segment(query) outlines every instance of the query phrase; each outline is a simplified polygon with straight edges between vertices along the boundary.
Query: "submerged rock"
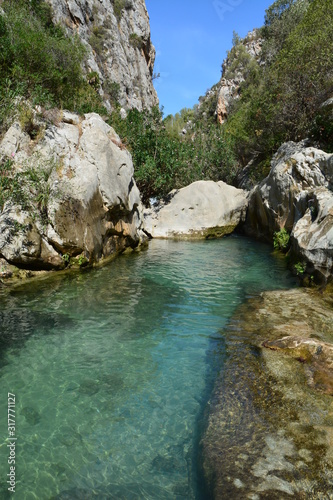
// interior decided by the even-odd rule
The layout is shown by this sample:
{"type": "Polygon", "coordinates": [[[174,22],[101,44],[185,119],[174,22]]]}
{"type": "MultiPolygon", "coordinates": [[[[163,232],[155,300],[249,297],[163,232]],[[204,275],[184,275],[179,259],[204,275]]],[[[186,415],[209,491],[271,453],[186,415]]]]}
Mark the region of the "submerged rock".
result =
{"type": "Polygon", "coordinates": [[[91,396],[95,394],[100,391],[100,386],[99,382],[95,380],[87,379],[88,380],[84,380],[80,385],[78,391],[82,394],[89,396],[91,396]]]}
{"type": "Polygon", "coordinates": [[[144,498],[166,500],[171,498],[169,491],[161,487],[157,484],[153,486],[146,484],[145,485],[133,483],[125,484],[111,484],[106,487],[97,487],[92,490],[84,489],[77,487],[63,491],[57,495],[53,496],[51,500],[94,500],[92,499],[101,500],[140,500],[144,498]]]}
{"type": "Polygon", "coordinates": [[[72,489],[64,491],[63,491],[57,495],[52,497],[51,500],[91,500],[94,498],[98,498],[101,500],[107,500],[108,497],[104,494],[104,495],[99,492],[89,490],[85,490],[81,488],[72,488],[72,489]]]}
{"type": "Polygon", "coordinates": [[[144,215],[145,219],[144,226],[145,231],[155,238],[204,238],[221,237],[232,232],[244,217],[247,206],[247,196],[245,191],[237,189],[223,182],[203,181],[197,181],[182,189],[172,191],[165,200],[158,205],[145,211],[144,215]]]}
{"type": "Polygon", "coordinates": [[[295,358],[300,362],[305,364],[307,369],[306,371],[308,379],[310,385],[328,394],[333,395],[333,344],[325,343],[315,339],[289,336],[281,339],[270,341],[265,341],[262,346],[275,351],[281,351],[290,355],[295,358]]]}
{"type": "Polygon", "coordinates": [[[207,425],[201,442],[203,470],[211,498],[246,498],[277,499],[292,496],[296,498],[329,498],[333,478],[333,408],[331,395],[333,339],[333,303],[329,296],[322,297],[310,290],[296,289],[287,291],[265,292],[260,298],[252,299],[238,310],[224,332],[228,355],[207,407],[207,425]]]}
{"type": "Polygon", "coordinates": [[[31,407],[25,407],[21,410],[20,414],[24,416],[27,423],[31,425],[35,425],[39,423],[41,419],[41,417],[38,411],[31,407]]]}

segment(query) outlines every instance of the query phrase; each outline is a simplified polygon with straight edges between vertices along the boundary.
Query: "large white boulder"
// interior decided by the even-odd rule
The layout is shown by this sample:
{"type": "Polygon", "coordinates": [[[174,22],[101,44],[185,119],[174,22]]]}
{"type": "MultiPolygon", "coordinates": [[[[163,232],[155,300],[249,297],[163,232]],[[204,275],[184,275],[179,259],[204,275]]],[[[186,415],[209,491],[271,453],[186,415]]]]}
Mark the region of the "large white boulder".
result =
{"type": "Polygon", "coordinates": [[[175,190],[170,193],[164,202],[153,208],[145,211],[144,215],[145,219],[144,224],[145,231],[155,238],[202,238],[217,237],[231,233],[245,216],[247,205],[247,195],[245,191],[237,189],[221,181],[217,182],[209,181],[197,181],[186,187],[179,190],[175,190]]]}
{"type": "Polygon", "coordinates": [[[139,191],[133,178],[134,171],[131,156],[123,146],[115,131],[96,114],[88,114],[83,118],[65,112],[56,124],[47,126],[42,141],[31,141],[27,148],[27,137],[17,124],[9,129],[0,146],[0,155],[8,155],[11,147],[15,147],[11,154],[14,171],[26,174],[27,184],[23,183],[15,195],[15,202],[8,200],[0,212],[0,255],[10,263],[32,269],[43,269],[62,268],[70,259],[81,255],[81,261],[93,263],[130,247],[137,247],[145,237],[141,229],[142,221],[142,208],[139,191]],[[35,175],[36,181],[30,179],[35,175]]]}

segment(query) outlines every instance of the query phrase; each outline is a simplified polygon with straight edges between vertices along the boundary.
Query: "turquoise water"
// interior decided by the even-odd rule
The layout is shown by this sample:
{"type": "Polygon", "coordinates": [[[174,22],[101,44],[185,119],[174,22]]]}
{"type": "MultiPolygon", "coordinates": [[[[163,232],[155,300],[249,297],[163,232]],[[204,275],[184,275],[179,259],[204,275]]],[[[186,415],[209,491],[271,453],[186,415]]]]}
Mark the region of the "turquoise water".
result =
{"type": "Polygon", "coordinates": [[[272,256],[268,247],[239,236],[214,241],[188,242],[151,241],[148,251],[121,257],[106,267],[84,273],[40,281],[10,292],[2,291],[0,298],[1,353],[0,364],[1,397],[0,404],[1,423],[0,498],[7,498],[6,475],[9,471],[7,442],[7,392],[16,395],[16,495],[20,500],[77,499],[191,499],[204,497],[197,471],[197,447],[203,410],[216,373],[224,358],[223,329],[236,307],[246,299],[265,289],[290,287],[293,283],[282,260],[272,256]]]}

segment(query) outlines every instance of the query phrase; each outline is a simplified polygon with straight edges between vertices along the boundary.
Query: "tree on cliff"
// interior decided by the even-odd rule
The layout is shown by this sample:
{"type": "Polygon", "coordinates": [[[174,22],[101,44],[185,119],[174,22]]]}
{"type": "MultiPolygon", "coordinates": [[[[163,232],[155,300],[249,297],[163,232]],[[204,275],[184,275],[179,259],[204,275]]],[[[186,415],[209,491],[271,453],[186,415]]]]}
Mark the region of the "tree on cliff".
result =
{"type": "MultiPolygon", "coordinates": [[[[260,164],[255,175],[257,180],[261,179],[267,172],[271,156],[283,142],[290,140],[298,141],[306,137],[317,137],[316,124],[321,104],[333,94],[333,0],[298,0],[290,1],[278,0],[267,10],[265,25],[260,32],[264,39],[262,57],[264,64],[258,66],[255,80],[250,74],[241,87],[241,97],[234,105],[230,116],[225,126],[226,132],[234,138],[238,158],[245,164],[255,156],[260,164]]],[[[328,117],[327,122],[320,121],[322,145],[329,152],[333,146],[331,118],[328,117]]]]}

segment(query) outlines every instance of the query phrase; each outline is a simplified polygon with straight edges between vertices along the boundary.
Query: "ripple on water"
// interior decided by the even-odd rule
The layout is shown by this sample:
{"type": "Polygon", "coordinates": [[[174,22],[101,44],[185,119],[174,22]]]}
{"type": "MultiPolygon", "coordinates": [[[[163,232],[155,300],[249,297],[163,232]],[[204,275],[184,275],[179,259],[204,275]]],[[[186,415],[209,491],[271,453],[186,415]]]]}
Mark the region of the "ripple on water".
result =
{"type": "MultiPolygon", "coordinates": [[[[247,294],[255,294],[263,289],[290,286],[291,282],[282,262],[273,258],[265,245],[253,243],[245,238],[229,238],[225,240],[193,243],[183,242],[153,241],[147,252],[120,258],[107,267],[83,274],[32,284],[23,291],[1,294],[0,330],[6,333],[2,344],[1,385],[3,393],[0,403],[0,414],[6,414],[6,394],[11,391],[17,395],[16,415],[19,438],[17,460],[19,475],[17,490],[20,500],[34,498],[81,499],[150,499],[199,498],[196,467],[197,459],[198,426],[209,391],[217,370],[225,358],[225,348],[221,333],[228,319],[247,294]]],[[[7,477],[6,460],[0,462],[1,477],[7,477]]],[[[3,418],[0,427],[1,435],[7,435],[3,418]]]]}

